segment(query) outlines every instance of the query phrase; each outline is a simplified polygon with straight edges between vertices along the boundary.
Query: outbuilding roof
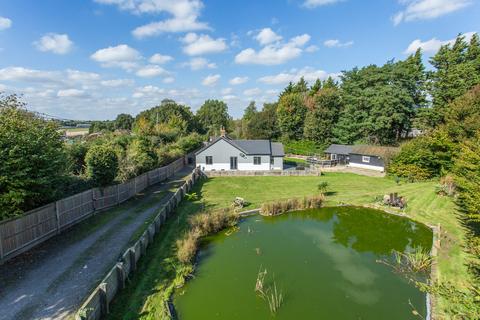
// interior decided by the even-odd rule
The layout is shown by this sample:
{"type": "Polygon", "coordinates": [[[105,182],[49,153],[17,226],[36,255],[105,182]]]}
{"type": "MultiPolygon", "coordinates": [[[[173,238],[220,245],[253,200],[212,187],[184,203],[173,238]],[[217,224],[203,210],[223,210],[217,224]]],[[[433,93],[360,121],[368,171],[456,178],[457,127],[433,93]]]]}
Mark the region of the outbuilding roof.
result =
{"type": "Polygon", "coordinates": [[[356,145],[352,147],[351,153],[354,154],[367,155],[378,156],[384,158],[388,158],[394,155],[399,152],[400,149],[396,147],[374,146],[366,145],[356,145]]]}
{"type": "Polygon", "coordinates": [[[351,153],[352,149],[353,146],[349,145],[333,144],[331,144],[325,151],[325,153],[336,154],[347,155],[351,153]]]}
{"type": "Polygon", "coordinates": [[[281,156],[281,157],[285,156],[284,147],[282,143],[274,142],[271,143],[272,152],[272,156],[281,156]]]}

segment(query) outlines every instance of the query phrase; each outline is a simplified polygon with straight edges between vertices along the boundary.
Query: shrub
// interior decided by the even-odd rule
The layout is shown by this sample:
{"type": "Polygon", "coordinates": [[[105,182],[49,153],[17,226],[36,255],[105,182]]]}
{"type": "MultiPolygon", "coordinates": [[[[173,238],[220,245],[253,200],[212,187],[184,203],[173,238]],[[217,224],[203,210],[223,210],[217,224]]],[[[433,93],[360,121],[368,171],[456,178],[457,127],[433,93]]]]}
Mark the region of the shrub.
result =
{"type": "Polygon", "coordinates": [[[189,231],[183,239],[177,240],[176,244],[177,246],[177,257],[180,262],[186,264],[191,263],[196,253],[198,248],[198,244],[200,236],[200,233],[198,229],[194,229],[189,231]]]}
{"type": "Polygon", "coordinates": [[[416,181],[420,181],[429,179],[433,176],[432,172],[425,168],[420,167],[416,164],[412,164],[392,163],[389,167],[389,173],[394,175],[397,177],[395,178],[402,177],[407,179],[411,182],[416,181]]]}
{"type": "Polygon", "coordinates": [[[327,181],[324,181],[320,182],[317,186],[318,190],[320,193],[325,194],[327,191],[328,187],[328,183],[327,181]]]}
{"type": "Polygon", "coordinates": [[[436,188],[436,193],[440,195],[449,196],[454,196],[456,191],[456,187],[455,182],[453,176],[449,175],[445,176],[440,179],[440,183],[436,188]]]}
{"type": "Polygon", "coordinates": [[[26,211],[54,200],[62,191],[57,187],[65,172],[67,162],[63,147],[63,141],[56,125],[52,122],[46,121],[23,109],[23,104],[17,100],[16,96],[4,96],[0,94],[0,219],[11,217],[21,214],[26,211]]]}
{"type": "Polygon", "coordinates": [[[192,229],[198,230],[201,236],[204,236],[218,232],[225,228],[234,226],[238,221],[239,217],[238,213],[225,209],[216,211],[200,213],[191,217],[189,222],[192,229]]]}
{"type": "Polygon", "coordinates": [[[114,180],[118,171],[118,158],[114,150],[111,146],[107,145],[97,145],[92,147],[91,147],[87,153],[85,160],[87,167],[87,174],[97,186],[106,186],[112,183],[114,180]]]}

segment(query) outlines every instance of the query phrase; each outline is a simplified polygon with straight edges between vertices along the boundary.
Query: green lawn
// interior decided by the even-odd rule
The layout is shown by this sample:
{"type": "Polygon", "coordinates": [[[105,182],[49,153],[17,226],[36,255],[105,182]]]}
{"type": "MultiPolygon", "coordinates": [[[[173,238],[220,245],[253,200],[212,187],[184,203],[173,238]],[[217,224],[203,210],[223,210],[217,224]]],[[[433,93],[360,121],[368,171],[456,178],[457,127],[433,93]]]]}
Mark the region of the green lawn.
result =
{"type": "MultiPolygon", "coordinates": [[[[157,304],[159,296],[164,296],[169,281],[164,278],[166,272],[158,273],[161,265],[170,269],[170,283],[175,272],[171,268],[171,260],[174,254],[172,247],[185,229],[185,217],[193,213],[202,200],[207,207],[217,208],[228,207],[236,196],[241,197],[251,204],[247,208],[256,208],[265,202],[311,195],[317,192],[317,186],[320,181],[327,181],[329,193],[326,205],[335,205],[343,203],[355,205],[375,205],[375,197],[394,192],[407,198],[408,205],[405,211],[413,220],[432,225],[440,225],[442,229],[438,263],[439,277],[441,281],[449,280],[458,288],[463,288],[471,282],[466,265],[469,258],[462,248],[464,241],[465,231],[457,219],[455,207],[450,198],[439,196],[435,193],[435,182],[410,183],[397,184],[392,179],[370,177],[344,173],[327,173],[320,177],[222,177],[210,178],[201,185],[195,186],[195,190],[202,198],[195,203],[183,201],[171,223],[165,235],[158,239],[141,265],[141,275],[135,274],[131,288],[120,296],[121,303],[113,304],[112,315],[128,319],[137,318],[140,312],[148,319],[149,311],[163,309],[157,304]],[[165,260],[170,262],[165,265],[165,260]]],[[[449,301],[438,301],[439,311],[449,307],[449,301]]]]}

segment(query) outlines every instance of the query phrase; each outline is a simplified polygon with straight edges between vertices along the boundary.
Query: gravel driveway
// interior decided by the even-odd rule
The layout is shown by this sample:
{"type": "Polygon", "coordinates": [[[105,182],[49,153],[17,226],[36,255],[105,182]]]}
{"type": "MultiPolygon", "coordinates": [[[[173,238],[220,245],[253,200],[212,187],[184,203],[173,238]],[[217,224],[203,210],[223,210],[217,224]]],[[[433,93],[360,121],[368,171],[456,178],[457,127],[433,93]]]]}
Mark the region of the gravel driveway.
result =
{"type": "Polygon", "coordinates": [[[0,266],[0,319],[60,319],[71,318],[90,290],[104,277],[107,272],[131,243],[132,237],[168,200],[174,194],[171,190],[180,185],[186,176],[191,172],[191,168],[186,167],[170,180],[153,186],[146,190],[144,194],[121,205],[99,214],[96,218],[88,219],[77,226],[22,255],[0,266]]]}

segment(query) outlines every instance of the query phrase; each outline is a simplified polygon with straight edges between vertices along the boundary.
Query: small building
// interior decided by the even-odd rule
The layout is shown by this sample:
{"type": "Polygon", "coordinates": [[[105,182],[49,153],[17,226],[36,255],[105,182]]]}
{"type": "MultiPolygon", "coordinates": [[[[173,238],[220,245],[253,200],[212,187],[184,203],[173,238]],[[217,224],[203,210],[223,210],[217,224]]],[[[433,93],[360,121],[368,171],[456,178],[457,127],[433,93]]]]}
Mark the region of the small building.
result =
{"type": "Polygon", "coordinates": [[[333,144],[327,148],[325,152],[326,156],[331,160],[338,160],[338,163],[347,165],[353,167],[374,170],[384,172],[389,161],[399,150],[399,148],[393,147],[362,145],[339,145],[333,144]]]}
{"type": "Polygon", "coordinates": [[[283,170],[284,147],[282,143],[272,142],[269,140],[233,140],[223,134],[221,136],[214,139],[201,149],[195,153],[196,163],[202,170],[207,171],[235,170],[252,171],[283,170]]]}
{"type": "Polygon", "coordinates": [[[325,155],[329,160],[338,161],[338,163],[343,164],[347,164],[349,160],[349,156],[352,149],[352,145],[331,144],[325,151],[325,155]]]}

